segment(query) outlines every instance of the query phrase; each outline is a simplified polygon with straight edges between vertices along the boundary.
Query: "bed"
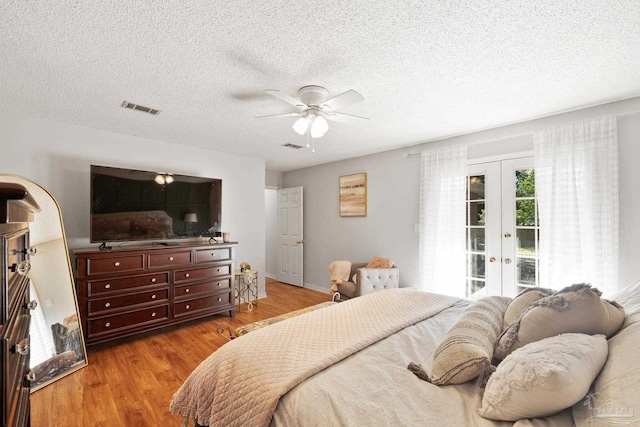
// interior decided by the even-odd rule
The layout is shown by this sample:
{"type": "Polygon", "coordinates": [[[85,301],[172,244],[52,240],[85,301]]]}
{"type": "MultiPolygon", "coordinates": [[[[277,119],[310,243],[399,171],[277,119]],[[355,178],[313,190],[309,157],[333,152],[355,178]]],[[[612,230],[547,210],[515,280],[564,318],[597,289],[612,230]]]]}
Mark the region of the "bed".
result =
{"type": "Polygon", "coordinates": [[[612,302],[601,298],[598,290],[585,285],[557,292],[532,292],[515,298],[491,297],[482,303],[408,289],[388,289],[306,313],[252,332],[227,343],[199,365],[172,398],[170,411],[202,426],[402,426],[418,425],[441,426],[556,426],[633,425],[640,422],[633,409],[640,409],[640,358],[635,348],[640,337],[640,282],[623,290],[612,302]],[[502,364],[496,360],[494,352],[502,351],[502,364]],[[546,336],[540,337],[543,324],[548,325],[546,336]]]}

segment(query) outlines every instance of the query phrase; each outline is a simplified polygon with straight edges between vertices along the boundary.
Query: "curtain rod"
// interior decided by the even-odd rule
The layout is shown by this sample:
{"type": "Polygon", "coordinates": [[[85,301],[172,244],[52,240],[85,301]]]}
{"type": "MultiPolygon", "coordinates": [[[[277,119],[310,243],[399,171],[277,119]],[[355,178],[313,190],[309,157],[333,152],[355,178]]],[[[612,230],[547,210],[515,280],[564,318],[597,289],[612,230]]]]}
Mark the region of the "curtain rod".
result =
{"type": "MultiPolygon", "coordinates": [[[[472,146],[485,143],[503,140],[504,139],[515,138],[528,135],[531,135],[535,132],[531,131],[497,138],[486,139],[481,141],[474,142],[466,145],[468,146],[472,146]]],[[[615,114],[616,118],[626,117],[640,113],[640,110],[634,110],[626,112],[615,114]]],[[[401,155],[405,158],[409,158],[419,156],[421,155],[421,152],[411,153],[406,152],[401,155]]],[[[424,143],[434,142],[437,140],[429,141],[424,143]]],[[[464,135],[469,135],[468,133],[464,135]]]]}

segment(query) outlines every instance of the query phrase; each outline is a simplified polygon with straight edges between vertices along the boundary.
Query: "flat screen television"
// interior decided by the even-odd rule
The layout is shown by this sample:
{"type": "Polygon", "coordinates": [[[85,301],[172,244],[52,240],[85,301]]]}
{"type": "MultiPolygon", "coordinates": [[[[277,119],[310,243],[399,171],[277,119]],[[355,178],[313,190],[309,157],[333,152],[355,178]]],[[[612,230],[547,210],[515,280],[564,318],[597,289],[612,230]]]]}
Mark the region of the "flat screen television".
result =
{"type": "Polygon", "coordinates": [[[90,238],[91,242],[141,241],[159,241],[204,236],[210,237],[219,235],[221,230],[222,179],[217,179],[180,175],[161,172],[155,172],[91,165],[90,238]]]}

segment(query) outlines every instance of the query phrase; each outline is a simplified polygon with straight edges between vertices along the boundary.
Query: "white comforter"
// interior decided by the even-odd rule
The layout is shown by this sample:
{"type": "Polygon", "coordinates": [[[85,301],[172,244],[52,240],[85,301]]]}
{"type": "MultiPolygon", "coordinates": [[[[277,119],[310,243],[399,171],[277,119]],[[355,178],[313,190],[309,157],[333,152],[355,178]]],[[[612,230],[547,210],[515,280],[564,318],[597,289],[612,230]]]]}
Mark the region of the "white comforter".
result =
{"type": "Polygon", "coordinates": [[[419,363],[429,371],[433,353],[446,332],[470,301],[462,301],[435,316],[420,322],[366,348],[306,380],[281,398],[272,420],[271,427],[303,426],[308,427],[356,426],[369,427],[383,426],[476,427],[512,426],[517,427],[574,426],[570,410],[545,419],[521,420],[514,424],[510,422],[499,422],[483,419],[477,413],[482,397],[482,390],[477,388],[473,382],[461,385],[439,387],[419,379],[406,368],[410,361],[419,363]]]}
{"type": "Polygon", "coordinates": [[[387,289],[280,322],[238,338],[221,347],[198,366],[173,397],[170,407],[171,412],[196,419],[200,425],[221,426],[268,426],[280,397],[307,378],[378,341],[400,330],[439,313],[457,302],[458,298],[406,289],[387,289]]]}

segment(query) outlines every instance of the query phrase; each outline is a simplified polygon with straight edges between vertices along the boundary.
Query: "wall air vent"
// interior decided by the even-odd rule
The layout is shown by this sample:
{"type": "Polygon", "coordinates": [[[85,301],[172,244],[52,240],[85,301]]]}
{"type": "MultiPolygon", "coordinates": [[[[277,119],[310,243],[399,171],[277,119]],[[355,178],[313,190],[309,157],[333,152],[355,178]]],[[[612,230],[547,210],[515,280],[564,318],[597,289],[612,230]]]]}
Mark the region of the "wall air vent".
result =
{"type": "Polygon", "coordinates": [[[123,101],[122,105],[121,105],[123,108],[135,110],[150,114],[157,116],[160,112],[160,110],[155,109],[136,104],[127,101],[123,101]]]}
{"type": "Polygon", "coordinates": [[[300,149],[305,147],[298,145],[290,143],[286,143],[281,146],[294,149],[300,149]]]}

